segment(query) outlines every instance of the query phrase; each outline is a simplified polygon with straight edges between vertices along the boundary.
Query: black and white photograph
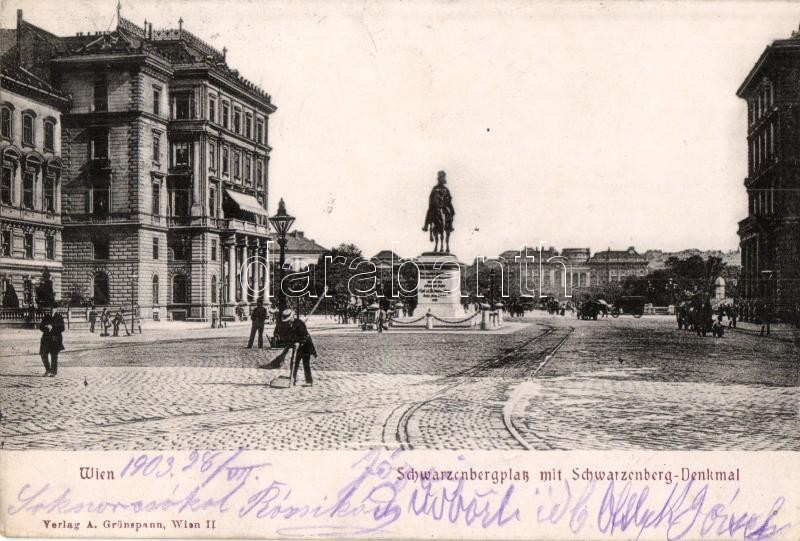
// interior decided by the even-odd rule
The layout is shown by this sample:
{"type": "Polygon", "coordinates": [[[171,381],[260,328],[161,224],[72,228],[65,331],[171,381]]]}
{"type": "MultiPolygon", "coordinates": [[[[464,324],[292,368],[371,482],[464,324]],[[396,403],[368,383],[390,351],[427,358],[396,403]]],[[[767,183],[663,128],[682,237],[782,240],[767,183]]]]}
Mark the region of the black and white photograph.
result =
{"type": "Polygon", "coordinates": [[[800,226],[800,4],[785,2],[625,2],[213,0],[1,0],[0,5],[0,529],[8,536],[139,537],[589,539],[798,539],[800,512],[800,226]]]}

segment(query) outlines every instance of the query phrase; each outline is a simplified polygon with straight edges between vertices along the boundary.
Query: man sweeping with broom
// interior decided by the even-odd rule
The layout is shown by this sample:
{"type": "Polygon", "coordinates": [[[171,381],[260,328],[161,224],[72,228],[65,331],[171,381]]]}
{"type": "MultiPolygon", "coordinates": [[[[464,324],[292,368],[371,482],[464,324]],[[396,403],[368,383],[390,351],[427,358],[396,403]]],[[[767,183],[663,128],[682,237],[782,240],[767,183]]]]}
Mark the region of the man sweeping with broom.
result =
{"type": "Polygon", "coordinates": [[[281,322],[287,325],[286,332],[290,342],[294,344],[295,350],[295,359],[293,364],[291,378],[295,385],[300,362],[302,359],[305,381],[305,386],[309,386],[313,385],[313,380],[310,365],[310,357],[313,355],[316,359],[317,353],[313,341],[304,322],[299,318],[295,317],[295,313],[292,309],[288,308],[281,313],[281,322]]]}

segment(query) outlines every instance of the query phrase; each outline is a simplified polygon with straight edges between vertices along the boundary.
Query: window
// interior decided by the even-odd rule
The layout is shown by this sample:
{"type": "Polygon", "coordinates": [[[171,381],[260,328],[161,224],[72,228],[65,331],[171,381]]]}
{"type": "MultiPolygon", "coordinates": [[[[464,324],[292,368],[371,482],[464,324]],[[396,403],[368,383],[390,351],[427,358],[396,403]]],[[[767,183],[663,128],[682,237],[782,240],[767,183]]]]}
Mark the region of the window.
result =
{"type": "Polygon", "coordinates": [[[241,173],[241,153],[238,151],[234,151],[234,178],[239,178],[241,173]]]}
{"type": "Polygon", "coordinates": [[[160,114],[161,88],[154,85],[153,90],[153,114],[158,116],[160,114]]]}
{"type": "Polygon", "coordinates": [[[192,258],[190,256],[191,252],[191,244],[189,239],[184,236],[173,239],[172,247],[173,260],[188,260],[192,258]]]}
{"type": "Polygon", "coordinates": [[[92,212],[95,218],[104,218],[108,215],[110,206],[110,190],[108,184],[104,185],[96,186],[92,189],[92,212]]]}
{"type": "Polygon", "coordinates": [[[233,125],[233,131],[237,133],[241,133],[241,114],[242,116],[241,110],[238,106],[234,108],[233,125]]]}
{"type": "Polygon", "coordinates": [[[26,259],[34,259],[34,238],[33,233],[25,233],[24,238],[24,251],[26,259]]]}
{"type": "Polygon", "coordinates": [[[213,171],[217,170],[216,169],[216,143],[212,142],[209,145],[209,169],[213,171]]]}
{"type": "Polygon", "coordinates": [[[100,129],[92,132],[90,144],[91,146],[91,157],[93,160],[102,159],[108,159],[108,145],[109,133],[107,129],[100,129]]]}
{"type": "Polygon", "coordinates": [[[194,115],[192,94],[190,93],[175,94],[174,119],[191,119],[194,115]]]}
{"type": "Polygon", "coordinates": [[[213,261],[217,261],[217,241],[213,239],[212,238],[211,245],[211,260],[213,261]]]}
{"type": "Polygon", "coordinates": [[[30,172],[23,173],[23,207],[30,209],[34,209],[34,185],[35,183],[34,174],[30,172]]]}
{"type": "Polygon", "coordinates": [[[251,172],[251,156],[245,156],[244,161],[244,179],[248,184],[252,183],[251,172]]]}
{"type": "Polygon", "coordinates": [[[216,304],[217,300],[217,280],[216,276],[212,276],[211,281],[211,302],[212,304],[216,304]]]}
{"type": "Polygon", "coordinates": [[[209,96],[209,120],[216,123],[217,121],[216,115],[217,103],[216,96],[209,96]]]}
{"type": "Polygon", "coordinates": [[[229,127],[229,103],[223,100],[222,105],[222,123],[224,128],[228,129],[229,127]]]}
{"type": "Polygon", "coordinates": [[[156,236],[152,240],[152,259],[157,260],[159,259],[159,240],[156,236]]]}
{"type": "Polygon", "coordinates": [[[55,147],[55,125],[54,121],[49,119],[44,121],[44,149],[47,150],[54,151],[55,147]]]}
{"type": "Polygon", "coordinates": [[[223,174],[227,176],[229,173],[229,151],[227,147],[223,147],[222,156],[222,168],[223,174]]]}
{"type": "Polygon", "coordinates": [[[96,239],[93,243],[93,258],[96,260],[105,260],[109,259],[110,250],[109,247],[109,241],[105,239],[96,239]]]}
{"type": "Polygon", "coordinates": [[[263,164],[262,160],[258,159],[257,158],[256,165],[256,175],[258,186],[259,187],[263,187],[263,164]]]}
{"type": "Polygon", "coordinates": [[[176,274],[173,279],[173,295],[172,302],[178,304],[187,303],[189,298],[188,289],[187,278],[185,274],[176,274]]]}
{"type": "Polygon", "coordinates": [[[182,166],[186,167],[190,166],[191,160],[191,143],[187,142],[177,142],[173,144],[173,166],[182,166]]]}
{"type": "Polygon", "coordinates": [[[157,305],[159,302],[159,280],[158,275],[154,275],[152,279],[152,299],[153,305],[157,305]]]}
{"type": "Polygon", "coordinates": [[[172,216],[188,216],[190,210],[189,195],[190,193],[188,189],[176,189],[171,191],[172,207],[172,216]]]}
{"type": "Polygon", "coordinates": [[[26,113],[28,112],[22,114],[22,143],[27,145],[34,146],[34,117],[33,113],[26,113]]]}
{"type": "Polygon", "coordinates": [[[2,247],[1,255],[7,257],[11,257],[12,243],[12,238],[11,231],[7,230],[2,230],[2,247]]]}
{"type": "Polygon", "coordinates": [[[2,167],[2,175],[0,178],[0,203],[11,206],[12,202],[13,191],[12,193],[14,170],[10,167],[2,167]]]}
{"type": "Polygon", "coordinates": [[[245,117],[245,135],[248,139],[252,137],[252,115],[248,113],[245,117]]]}
{"type": "Polygon", "coordinates": [[[109,280],[108,275],[104,272],[96,272],[93,281],[95,286],[93,287],[95,304],[101,306],[110,304],[111,300],[110,295],[109,280]]]}
{"type": "Polygon", "coordinates": [[[212,187],[209,191],[209,212],[210,216],[215,217],[217,216],[217,204],[216,189],[212,187]]]}
{"type": "Polygon", "coordinates": [[[7,105],[3,105],[0,111],[0,135],[7,138],[12,138],[12,111],[11,107],[7,105]]]}
{"type": "Polygon", "coordinates": [[[108,96],[107,81],[103,78],[99,78],[94,81],[93,96],[94,111],[108,111],[108,96]]]}
{"type": "Polygon", "coordinates": [[[55,178],[51,177],[46,177],[44,181],[44,192],[43,196],[44,200],[44,210],[48,212],[55,212],[55,178]]]}
{"type": "Polygon", "coordinates": [[[258,143],[262,143],[263,145],[264,124],[262,120],[258,119],[256,123],[256,139],[258,143]]]}
{"type": "Polygon", "coordinates": [[[153,141],[152,146],[152,161],[156,163],[160,163],[160,133],[156,132],[153,132],[152,137],[153,141]]]}
{"type": "Polygon", "coordinates": [[[45,251],[46,259],[51,260],[55,260],[55,237],[51,235],[45,236],[45,251]]]}
{"type": "Polygon", "coordinates": [[[151,214],[155,216],[160,216],[160,187],[159,183],[153,183],[152,188],[152,195],[151,214]]]}

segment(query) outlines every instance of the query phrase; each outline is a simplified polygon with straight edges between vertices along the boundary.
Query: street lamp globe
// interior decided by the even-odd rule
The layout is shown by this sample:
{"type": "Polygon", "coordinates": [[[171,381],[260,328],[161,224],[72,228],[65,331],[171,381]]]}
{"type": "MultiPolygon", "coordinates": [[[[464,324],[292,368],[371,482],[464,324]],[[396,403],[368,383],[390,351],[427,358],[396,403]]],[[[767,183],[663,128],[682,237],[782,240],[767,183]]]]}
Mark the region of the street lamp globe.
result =
{"type": "Polygon", "coordinates": [[[287,213],[284,200],[281,198],[279,202],[277,213],[268,219],[280,238],[285,238],[295,219],[295,218],[287,213]]]}

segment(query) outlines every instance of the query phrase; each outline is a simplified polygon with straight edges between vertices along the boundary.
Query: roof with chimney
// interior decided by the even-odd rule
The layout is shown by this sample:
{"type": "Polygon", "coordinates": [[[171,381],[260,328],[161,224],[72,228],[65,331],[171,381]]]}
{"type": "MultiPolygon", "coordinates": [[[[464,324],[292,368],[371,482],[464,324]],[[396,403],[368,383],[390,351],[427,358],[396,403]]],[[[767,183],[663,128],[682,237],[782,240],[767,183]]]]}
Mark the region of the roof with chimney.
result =
{"type": "Polygon", "coordinates": [[[595,253],[589,260],[590,263],[636,263],[647,264],[647,259],[636,251],[634,247],[630,247],[626,250],[606,250],[595,253]]]}
{"type": "Polygon", "coordinates": [[[0,87],[38,99],[53,103],[58,106],[65,106],[68,102],[68,96],[63,93],[48,82],[20,65],[19,61],[16,29],[0,29],[0,76],[2,76],[2,83],[0,87]]]}
{"type": "Polygon", "coordinates": [[[800,26],[797,30],[793,31],[789,38],[776,39],[766,47],[736,92],[737,97],[745,97],[751,87],[762,79],[759,76],[777,54],[787,53],[797,55],[800,51],[800,26]]]}
{"type": "Polygon", "coordinates": [[[80,33],[73,36],[58,36],[28,22],[23,19],[21,10],[17,11],[17,29],[3,29],[0,35],[0,56],[19,58],[18,43],[18,32],[22,34],[30,49],[35,44],[36,53],[30,62],[38,65],[22,64],[39,78],[45,79],[49,77],[47,62],[51,60],[79,57],[91,58],[110,55],[133,54],[144,55],[156,58],[176,69],[206,69],[239,90],[254,98],[272,112],[277,109],[271,102],[271,96],[257,85],[240,75],[239,71],[229,67],[226,61],[226,48],[220,51],[184,28],[180,18],[178,28],[154,29],[152,23],[145,22],[145,27],[139,26],[118,14],[116,30],[80,33]]]}
{"type": "Polygon", "coordinates": [[[315,240],[305,237],[304,231],[292,231],[287,234],[287,239],[286,252],[290,254],[302,253],[307,254],[321,254],[327,252],[328,250],[314,241],[315,240]]]}

